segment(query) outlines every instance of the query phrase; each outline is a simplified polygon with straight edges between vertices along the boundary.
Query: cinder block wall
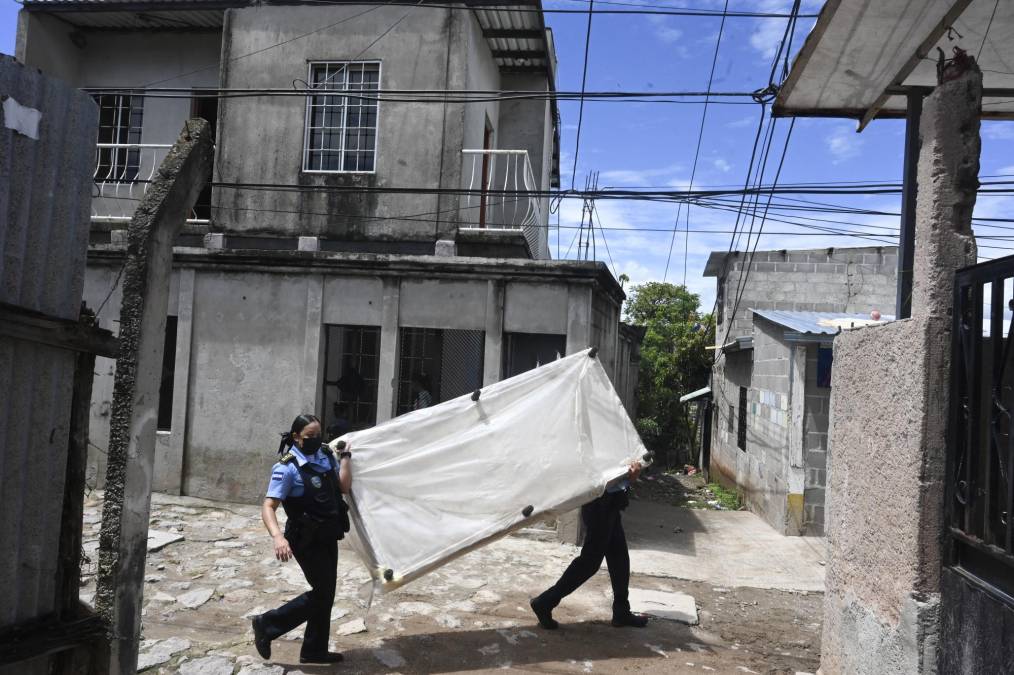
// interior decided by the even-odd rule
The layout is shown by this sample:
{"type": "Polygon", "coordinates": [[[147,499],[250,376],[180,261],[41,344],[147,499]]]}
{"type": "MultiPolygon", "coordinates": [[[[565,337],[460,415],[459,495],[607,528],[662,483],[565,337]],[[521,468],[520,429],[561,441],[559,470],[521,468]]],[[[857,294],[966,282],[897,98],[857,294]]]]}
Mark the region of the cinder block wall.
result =
{"type": "Polygon", "coordinates": [[[809,345],[807,349],[805,386],[805,406],[803,436],[803,452],[805,471],[804,498],[804,533],[808,535],[822,535],[824,531],[825,515],[825,492],[827,477],[826,471],[828,442],[829,411],[831,391],[829,387],[819,387],[817,383],[818,367],[818,345],[809,345]]]}
{"type": "Polygon", "coordinates": [[[800,251],[757,251],[751,259],[746,253],[733,253],[727,264],[725,276],[719,278],[719,291],[722,299],[716,338],[719,342],[725,337],[742,277],[750,267],[729,338],[752,334],[750,308],[792,311],[812,311],[865,313],[876,309],[886,315],[894,315],[896,291],[897,246],[820,249],[800,251]]]}
{"type": "Polygon", "coordinates": [[[788,466],[789,404],[790,385],[789,372],[790,347],[780,338],[781,329],[766,321],[757,321],[753,352],[732,353],[724,357],[715,379],[718,416],[711,457],[712,469],[719,481],[738,490],[743,496],[748,506],[781,532],[787,532],[786,497],[788,493],[786,470],[788,466]],[[738,448],[739,400],[741,386],[748,388],[746,409],[747,429],[745,449],[738,448]]]}

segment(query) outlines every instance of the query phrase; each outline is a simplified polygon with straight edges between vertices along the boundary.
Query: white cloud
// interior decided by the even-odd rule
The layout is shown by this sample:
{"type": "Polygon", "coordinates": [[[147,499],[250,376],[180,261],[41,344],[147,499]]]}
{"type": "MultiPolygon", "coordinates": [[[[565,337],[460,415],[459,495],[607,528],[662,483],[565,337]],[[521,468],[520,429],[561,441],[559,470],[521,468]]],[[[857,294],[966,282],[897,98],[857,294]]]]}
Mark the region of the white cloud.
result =
{"type": "Polygon", "coordinates": [[[685,37],[684,31],[674,26],[669,17],[661,16],[648,16],[647,18],[654,36],[661,42],[667,45],[667,51],[681,59],[687,58],[690,54],[690,52],[686,45],[687,41],[685,37]]]}
{"type": "MultiPolygon", "coordinates": [[[[749,38],[751,46],[756,50],[766,59],[773,59],[777,52],[785,32],[788,19],[776,18],[760,18],[755,21],[755,27],[749,38]]],[[[763,0],[751,8],[761,12],[789,14],[794,3],[787,0],[763,0]]],[[[800,13],[811,13],[819,9],[823,3],[819,0],[806,0],[801,4],[800,13]]],[[[798,36],[807,32],[805,23],[801,19],[797,24],[794,33],[798,36]]],[[[799,40],[793,40],[794,51],[799,49],[799,40]]]]}
{"type": "Polygon", "coordinates": [[[863,142],[859,135],[849,126],[845,125],[843,126],[837,126],[826,139],[828,149],[832,157],[832,164],[838,164],[852,158],[860,154],[861,149],[863,142]]]}
{"type": "Polygon", "coordinates": [[[718,158],[712,161],[715,168],[722,172],[726,172],[730,171],[732,167],[729,162],[722,158],[718,158]]]}
{"type": "Polygon", "coordinates": [[[680,41],[684,35],[683,31],[672,26],[666,18],[662,16],[650,16],[649,21],[654,25],[654,33],[659,40],[671,44],[680,41]]]}

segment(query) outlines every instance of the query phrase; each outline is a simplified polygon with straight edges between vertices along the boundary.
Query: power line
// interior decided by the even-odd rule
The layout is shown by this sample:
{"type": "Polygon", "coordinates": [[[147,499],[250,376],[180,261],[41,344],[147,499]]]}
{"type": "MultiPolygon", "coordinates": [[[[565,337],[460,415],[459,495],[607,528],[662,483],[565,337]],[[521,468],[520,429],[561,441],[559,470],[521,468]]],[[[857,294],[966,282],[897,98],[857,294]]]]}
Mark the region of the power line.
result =
{"type": "MultiPolygon", "coordinates": [[[[182,99],[286,97],[330,96],[351,98],[380,102],[435,103],[457,102],[464,103],[486,103],[499,101],[528,100],[649,102],[654,101],[669,103],[679,98],[744,98],[752,100],[739,102],[744,105],[754,105],[757,92],[739,91],[597,91],[493,90],[437,89],[390,89],[362,90],[307,88],[179,88],[175,87],[138,89],[126,87],[88,87],[81,90],[91,94],[128,95],[143,98],[182,99]]],[[[682,101],[686,103],[704,104],[700,101],[682,101]]],[[[724,102],[709,100],[710,105],[724,102]]]]}
{"type": "Polygon", "coordinates": [[[580,101],[573,162],[571,184],[571,189],[574,188],[580,145],[587,77],[589,58],[590,45],[592,22],[592,9],[594,4],[594,0],[589,0],[587,26],[586,30],[582,80],[581,87],[581,97],[580,101]]]}
{"type": "MultiPolygon", "coordinates": [[[[716,40],[706,91],[710,92],[712,88],[717,61],[724,32],[725,23],[729,0],[725,0],[723,12],[716,40]]],[[[688,189],[692,190],[697,168],[704,130],[707,118],[708,104],[711,96],[706,96],[702,113],[696,147],[688,189]]],[[[663,283],[666,281],[673,248],[679,223],[680,210],[683,204],[678,205],[663,278],[663,283]]],[[[686,286],[686,266],[684,266],[684,274],[683,285],[686,286]]],[[[687,227],[689,232],[689,204],[688,207],[688,223],[687,227]]],[[[688,243],[689,233],[685,242],[685,250],[688,243]]]]}
{"type": "Polygon", "coordinates": [[[999,5],[999,0],[996,0],[980,46],[975,58],[976,58],[977,63],[981,55],[985,44],[999,5]]]}
{"type": "MultiPolygon", "coordinates": [[[[715,17],[721,14],[716,10],[662,5],[618,2],[614,1],[596,0],[597,4],[617,6],[626,6],[643,9],[620,10],[596,9],[594,14],[615,15],[654,15],[692,17],[715,17]]],[[[587,14],[587,9],[541,8],[534,5],[530,8],[502,6],[489,7],[464,3],[453,5],[426,2],[423,7],[429,9],[446,9],[458,11],[494,11],[498,13],[527,14],[537,13],[548,14],[587,14]]],[[[791,15],[782,12],[746,11],[736,11],[728,13],[731,18],[787,18],[791,15]]],[[[366,4],[359,2],[345,2],[345,0],[300,0],[304,3],[322,5],[349,5],[366,4]]],[[[405,2],[389,2],[383,4],[393,6],[402,6],[412,4],[405,2]]],[[[820,14],[802,14],[799,18],[817,18],[820,14]]],[[[584,3],[588,0],[567,0],[584,3]]]]}
{"type": "MultiPolygon", "coordinates": [[[[740,277],[740,282],[737,289],[737,296],[728,320],[726,331],[716,356],[716,362],[719,355],[724,352],[724,347],[727,343],[742,296],[747,284],[753,260],[767,216],[766,210],[761,220],[758,235],[754,242],[753,248],[750,253],[744,272],[740,277]]],[[[774,179],[774,184],[777,185],[784,163],[796,118],[793,118],[786,135],[781,155],[774,179]]]]}

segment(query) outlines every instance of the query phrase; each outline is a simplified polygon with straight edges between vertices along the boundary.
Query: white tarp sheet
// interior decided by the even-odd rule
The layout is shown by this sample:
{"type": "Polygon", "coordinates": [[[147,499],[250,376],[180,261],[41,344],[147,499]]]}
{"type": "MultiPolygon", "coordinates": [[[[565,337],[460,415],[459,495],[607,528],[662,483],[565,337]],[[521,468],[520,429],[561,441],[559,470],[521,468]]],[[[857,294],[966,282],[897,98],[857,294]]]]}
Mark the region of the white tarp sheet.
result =
{"type": "Polygon", "coordinates": [[[435,406],[406,414],[374,427],[341,437],[351,446],[353,481],[349,501],[353,530],[346,539],[357,550],[381,591],[391,591],[453,559],[547,515],[566,512],[600,495],[609,483],[625,475],[630,462],[643,459],[647,452],[599,360],[589,355],[589,350],[559,360],[482,389],[478,402],[468,395],[435,406]]]}

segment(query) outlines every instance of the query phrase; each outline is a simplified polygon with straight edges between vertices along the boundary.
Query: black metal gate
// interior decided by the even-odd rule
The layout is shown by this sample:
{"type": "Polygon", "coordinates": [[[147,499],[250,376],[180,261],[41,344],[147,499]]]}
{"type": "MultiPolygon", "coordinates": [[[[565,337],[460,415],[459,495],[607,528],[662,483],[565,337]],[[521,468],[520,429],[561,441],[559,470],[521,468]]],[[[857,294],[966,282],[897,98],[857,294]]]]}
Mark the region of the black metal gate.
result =
{"type": "Polygon", "coordinates": [[[947,564],[957,567],[994,591],[1014,598],[1014,547],[1012,541],[1011,517],[1014,500],[1014,437],[1012,433],[1012,413],[1014,409],[1014,367],[1012,363],[1011,312],[1014,307],[1014,255],[966,268],[956,273],[952,360],[953,368],[947,494],[947,564]]]}

